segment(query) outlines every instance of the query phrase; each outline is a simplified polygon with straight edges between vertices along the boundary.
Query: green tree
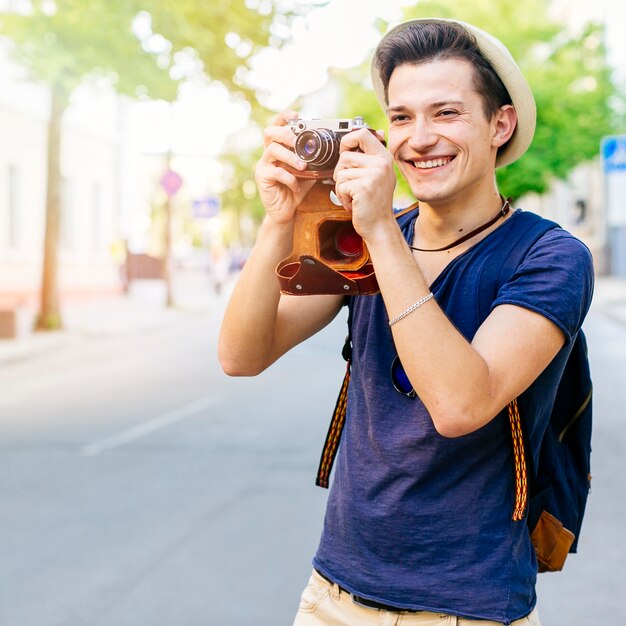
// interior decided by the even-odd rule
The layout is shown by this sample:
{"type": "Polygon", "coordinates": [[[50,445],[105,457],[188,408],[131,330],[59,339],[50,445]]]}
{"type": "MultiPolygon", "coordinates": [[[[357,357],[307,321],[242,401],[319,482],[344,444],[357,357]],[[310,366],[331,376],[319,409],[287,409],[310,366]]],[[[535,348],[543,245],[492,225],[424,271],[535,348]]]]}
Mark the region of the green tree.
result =
{"type": "Polygon", "coordinates": [[[230,227],[226,235],[226,243],[231,244],[236,242],[248,245],[253,242],[245,241],[241,229],[242,218],[246,215],[256,223],[260,223],[265,213],[256,189],[255,176],[255,166],[261,156],[262,147],[256,149],[239,152],[228,152],[222,156],[222,161],[226,169],[225,182],[225,189],[221,196],[223,210],[231,216],[230,227]]]}
{"type": "Polygon", "coordinates": [[[262,46],[269,45],[271,38],[270,28],[274,17],[273,7],[259,2],[257,11],[247,7],[253,4],[244,0],[209,3],[198,0],[32,0],[28,13],[22,15],[8,10],[0,14],[0,33],[11,42],[12,52],[33,78],[49,86],[51,102],[48,135],[46,220],[40,308],[36,324],[38,330],[62,328],[58,283],[58,247],[61,221],[60,190],[60,161],[63,117],[74,91],[85,79],[95,76],[106,78],[119,93],[134,97],[138,95],[171,101],[176,97],[178,81],[186,76],[185,66],[221,83],[250,102],[252,110],[257,106],[254,94],[246,85],[245,72],[250,58],[262,46]]]}
{"type": "MultiPolygon", "coordinates": [[[[620,123],[619,115],[611,103],[624,98],[613,80],[606,59],[603,27],[589,23],[580,33],[571,33],[548,15],[548,0],[528,0],[522,3],[512,0],[476,0],[470,3],[460,0],[432,1],[424,0],[405,10],[405,19],[435,16],[465,20],[493,34],[508,47],[527,77],[535,96],[538,110],[537,127],[533,143],[524,157],[511,165],[497,171],[499,185],[505,194],[516,197],[528,192],[545,192],[554,177],[565,178],[576,165],[598,155],[600,139],[605,135],[613,133],[620,123]]],[[[344,85],[345,99],[350,116],[359,111],[372,112],[372,119],[379,123],[375,111],[376,97],[362,86],[369,69],[369,62],[359,70],[346,73],[344,85]]]]}
{"type": "Polygon", "coordinates": [[[276,24],[288,24],[295,12],[285,9],[279,0],[231,0],[227,2],[208,2],[204,0],[134,0],[137,8],[149,14],[153,32],[164,37],[172,46],[171,58],[181,54],[197,59],[203,72],[210,80],[217,81],[224,85],[234,97],[244,100],[249,104],[251,118],[256,119],[266,114],[266,110],[258,102],[256,90],[248,86],[249,61],[266,46],[280,46],[285,40],[276,33],[276,24]]]}

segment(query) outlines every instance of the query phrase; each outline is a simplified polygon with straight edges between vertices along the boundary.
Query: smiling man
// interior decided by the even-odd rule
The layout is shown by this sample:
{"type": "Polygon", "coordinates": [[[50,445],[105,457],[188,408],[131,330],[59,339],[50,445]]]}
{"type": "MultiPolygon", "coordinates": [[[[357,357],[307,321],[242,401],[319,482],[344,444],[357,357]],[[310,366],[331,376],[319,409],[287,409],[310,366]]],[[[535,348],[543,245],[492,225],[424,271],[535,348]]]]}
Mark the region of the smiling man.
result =
{"type": "Polygon", "coordinates": [[[517,494],[507,405],[517,398],[532,463],[536,458],[563,368],[590,304],[593,285],[592,259],[586,247],[561,228],[553,228],[531,243],[526,240],[538,218],[510,206],[497,189],[494,170],[521,157],[533,138],[536,106],[526,80],[506,48],[495,38],[471,25],[454,20],[426,19],[403,23],[384,36],[371,64],[374,89],[389,118],[388,149],[365,129],[346,134],[334,175],[336,193],[368,247],[380,288],[380,295],[344,298],[331,296],[281,296],[273,269],[290,252],[295,209],[311,187],[282,166],[305,169],[292,150],[294,138],[286,123],[295,113],[285,111],[265,133],[265,149],[256,171],[259,191],[267,212],[255,249],[237,284],[223,322],[219,351],[222,366],[231,375],[255,375],[328,323],[345,304],[351,309],[352,367],[346,419],[321,540],[294,625],[299,626],[387,624],[539,624],[535,592],[537,564],[523,512],[513,516],[517,494]],[[395,160],[419,203],[399,221],[392,210],[395,160]],[[516,247],[529,249],[507,275],[503,270],[516,247]]]}

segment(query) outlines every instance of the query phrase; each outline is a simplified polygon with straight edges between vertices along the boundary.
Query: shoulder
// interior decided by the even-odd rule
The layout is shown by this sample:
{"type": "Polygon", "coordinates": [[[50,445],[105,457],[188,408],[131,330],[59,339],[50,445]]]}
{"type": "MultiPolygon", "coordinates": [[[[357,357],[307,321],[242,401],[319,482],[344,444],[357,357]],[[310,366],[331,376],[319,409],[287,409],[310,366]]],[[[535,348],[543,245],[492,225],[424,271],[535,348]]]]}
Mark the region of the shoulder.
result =
{"type": "Polygon", "coordinates": [[[588,247],[579,239],[560,226],[556,225],[552,228],[544,232],[529,249],[527,254],[523,261],[524,264],[543,265],[555,269],[562,268],[568,270],[578,270],[585,273],[593,274],[593,257],[588,247]]]}
{"type": "Polygon", "coordinates": [[[542,217],[534,213],[517,209],[507,224],[508,228],[503,229],[503,236],[498,241],[500,254],[507,253],[515,267],[527,262],[542,263],[547,263],[549,267],[578,264],[593,271],[593,259],[589,248],[580,240],[555,222],[542,217]]]}
{"type": "Polygon", "coordinates": [[[530,229],[523,235],[517,244],[525,250],[523,258],[517,259],[512,272],[508,278],[500,287],[492,308],[500,304],[513,304],[527,308],[543,314],[557,324],[565,333],[568,339],[572,338],[580,327],[589,308],[593,293],[594,279],[593,258],[587,246],[573,235],[553,222],[534,216],[532,220],[540,232],[534,241],[523,240],[532,236],[530,229]]]}

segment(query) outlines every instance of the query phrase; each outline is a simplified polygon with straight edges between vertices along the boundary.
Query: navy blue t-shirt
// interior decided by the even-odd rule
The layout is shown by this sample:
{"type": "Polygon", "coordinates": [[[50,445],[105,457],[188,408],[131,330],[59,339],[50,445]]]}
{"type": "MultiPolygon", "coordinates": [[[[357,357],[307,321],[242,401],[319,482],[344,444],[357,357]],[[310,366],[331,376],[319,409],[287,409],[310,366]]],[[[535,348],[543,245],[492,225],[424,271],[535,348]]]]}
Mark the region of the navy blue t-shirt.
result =
{"type": "MultiPolygon", "coordinates": [[[[475,432],[456,438],[446,438],[437,433],[430,416],[420,399],[403,396],[393,388],[389,370],[396,353],[388,323],[389,319],[381,295],[351,298],[353,355],[346,421],[327,507],[323,533],[313,566],[353,594],[400,608],[438,612],[507,623],[528,615],[535,605],[536,560],[525,521],[513,522],[514,490],[511,432],[506,410],[475,432]]],[[[554,394],[572,343],[589,308],[593,287],[593,270],[590,252],[581,242],[559,227],[546,233],[534,245],[509,280],[496,291],[493,302],[479,302],[479,281],[486,263],[506,246],[506,239],[524,231],[524,213],[518,210],[504,224],[450,263],[431,285],[436,301],[469,342],[493,307],[509,303],[536,311],[554,322],[563,332],[567,342],[557,356],[518,401],[535,458],[546,426],[554,394]]],[[[413,239],[414,219],[403,229],[407,240],[413,239]]]]}

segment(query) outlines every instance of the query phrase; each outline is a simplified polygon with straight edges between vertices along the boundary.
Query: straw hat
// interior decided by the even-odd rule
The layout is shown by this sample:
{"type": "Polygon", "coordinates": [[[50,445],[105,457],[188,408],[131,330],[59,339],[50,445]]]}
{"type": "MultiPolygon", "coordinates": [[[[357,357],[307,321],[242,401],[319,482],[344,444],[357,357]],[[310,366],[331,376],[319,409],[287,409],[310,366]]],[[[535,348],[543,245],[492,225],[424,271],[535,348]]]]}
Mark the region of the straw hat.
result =
{"type": "MultiPolygon", "coordinates": [[[[468,23],[454,19],[434,18],[420,18],[405,22],[393,28],[384,36],[379,45],[391,34],[395,33],[412,25],[427,22],[453,22],[463,27],[475,37],[479,50],[495,71],[508,91],[513,105],[517,113],[517,126],[511,138],[505,146],[498,151],[496,162],[496,167],[502,167],[513,162],[522,156],[530,145],[534,134],[536,122],[536,107],[533,95],[525,78],[509,51],[500,41],[488,33],[468,23]]],[[[375,92],[382,107],[386,110],[387,104],[383,83],[375,63],[377,49],[372,62],[371,70],[372,80],[375,92]]]]}

